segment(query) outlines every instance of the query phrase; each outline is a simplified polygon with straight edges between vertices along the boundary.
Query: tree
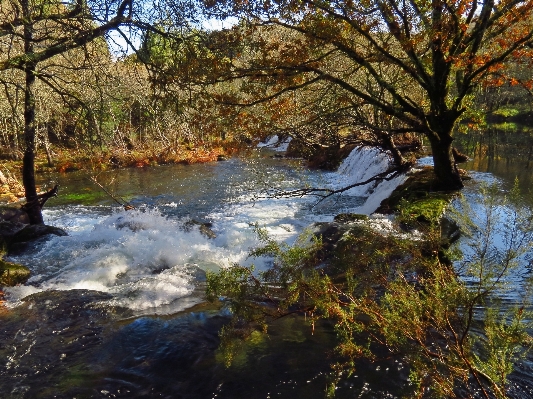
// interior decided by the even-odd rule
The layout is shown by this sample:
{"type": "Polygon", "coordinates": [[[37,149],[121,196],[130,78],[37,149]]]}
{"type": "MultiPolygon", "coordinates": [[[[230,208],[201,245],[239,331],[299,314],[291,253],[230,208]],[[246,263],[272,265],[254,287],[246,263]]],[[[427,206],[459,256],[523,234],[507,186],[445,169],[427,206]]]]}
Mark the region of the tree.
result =
{"type": "Polygon", "coordinates": [[[80,0],[65,5],[57,0],[15,0],[1,3],[0,10],[0,36],[5,55],[0,61],[0,70],[13,69],[21,70],[25,76],[24,93],[24,134],[23,183],[27,201],[26,208],[31,224],[42,224],[43,220],[39,198],[36,187],[34,162],[35,158],[36,126],[35,110],[36,106],[35,88],[36,80],[42,72],[38,68],[39,64],[58,55],[83,46],[102,36],[110,30],[132,21],[133,1],[129,0],[107,4],[109,13],[113,9],[112,18],[102,18],[103,14],[90,8],[91,3],[80,0]]]}
{"type": "Polygon", "coordinates": [[[40,80],[62,97],[72,95],[64,90],[64,83],[55,79],[47,72],[61,65],[60,61],[47,69],[43,65],[77,50],[85,51],[85,57],[80,60],[80,67],[86,63],[92,63],[91,55],[86,46],[94,44],[99,40],[108,53],[107,45],[102,38],[107,35],[107,39],[117,41],[116,37],[120,37],[124,46],[134,49],[139,40],[137,36],[141,31],[149,29],[156,31],[156,22],[169,15],[174,19],[174,26],[184,25],[186,20],[194,11],[192,7],[188,10],[180,5],[179,1],[167,1],[147,2],[140,0],[73,0],[65,2],[58,0],[9,0],[0,2],[0,71],[19,70],[24,76],[24,101],[23,182],[27,203],[25,207],[32,224],[43,224],[41,208],[42,202],[37,192],[35,181],[36,121],[36,82],[40,80]],[[112,31],[117,31],[117,36],[113,39],[108,35],[112,31]]]}
{"type": "Polygon", "coordinates": [[[243,33],[244,39],[265,26],[276,26],[301,35],[295,40],[278,40],[265,43],[249,65],[232,64],[232,74],[257,81],[269,79],[277,84],[275,93],[267,93],[269,98],[309,86],[328,82],[342,89],[354,108],[371,107],[380,113],[382,118],[393,122],[390,133],[414,132],[424,135],[431,145],[436,178],[441,188],[458,189],[463,186],[453,155],[454,127],[460,119],[466,116],[473,89],[501,70],[504,61],[512,58],[526,62],[533,35],[533,26],[531,22],[532,0],[509,0],[498,2],[491,0],[385,0],[353,1],[289,0],[278,2],[258,0],[247,2],[220,1],[207,2],[207,8],[214,14],[222,16],[237,15],[251,18],[250,28],[243,33]]]}

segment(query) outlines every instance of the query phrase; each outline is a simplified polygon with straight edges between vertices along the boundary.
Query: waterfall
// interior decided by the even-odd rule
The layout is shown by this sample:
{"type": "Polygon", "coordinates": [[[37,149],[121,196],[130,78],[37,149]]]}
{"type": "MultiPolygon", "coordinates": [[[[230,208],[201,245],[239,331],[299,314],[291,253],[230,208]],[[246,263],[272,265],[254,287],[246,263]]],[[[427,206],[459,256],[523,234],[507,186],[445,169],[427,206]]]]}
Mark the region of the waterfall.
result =
{"type": "Polygon", "coordinates": [[[287,152],[289,145],[293,138],[289,136],[282,140],[276,134],[271,136],[267,137],[265,141],[258,144],[256,148],[267,148],[277,152],[287,152]]]}
{"type": "MultiPolygon", "coordinates": [[[[361,146],[355,148],[343,162],[331,178],[330,188],[335,190],[368,180],[375,176],[388,170],[393,164],[392,158],[389,153],[378,148],[361,146]]],[[[343,196],[366,197],[365,202],[353,211],[357,213],[369,215],[377,210],[382,200],[386,198],[401,184],[406,180],[406,174],[401,174],[389,180],[376,181],[360,186],[354,187],[342,193],[343,196]]]]}

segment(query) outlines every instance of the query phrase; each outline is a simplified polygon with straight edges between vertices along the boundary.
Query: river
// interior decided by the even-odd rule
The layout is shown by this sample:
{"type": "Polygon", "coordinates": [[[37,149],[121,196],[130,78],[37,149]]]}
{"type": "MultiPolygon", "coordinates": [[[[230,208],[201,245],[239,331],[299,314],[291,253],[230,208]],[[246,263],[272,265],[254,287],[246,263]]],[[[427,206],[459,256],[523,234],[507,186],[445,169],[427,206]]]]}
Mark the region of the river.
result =
{"type": "MultiPolygon", "coordinates": [[[[271,198],[273,192],[303,186],[336,187],[366,178],[386,168],[387,160],[373,152],[361,152],[346,160],[337,173],[305,170],[300,161],[284,159],[262,149],[249,156],[211,164],[179,165],[109,171],[94,177],[120,201],[128,201],[136,210],[125,211],[107,194],[92,182],[87,171],[47,177],[43,184],[60,183],[60,196],[47,202],[45,222],[65,229],[70,235],[38,242],[31,252],[10,259],[29,266],[33,275],[27,284],[7,290],[9,312],[0,315],[0,355],[6,362],[0,366],[0,391],[6,398],[271,398],[323,398],[330,377],[329,360],[335,341],[333,329],[326,322],[313,331],[297,317],[287,317],[272,326],[269,337],[256,335],[246,344],[230,369],[225,368],[217,351],[219,330],[228,316],[203,301],[202,292],[205,271],[215,271],[235,263],[255,265],[259,269],[269,268],[271,259],[249,259],[249,250],[259,244],[255,231],[256,226],[266,228],[271,236],[290,243],[312,222],[331,221],[336,214],[344,212],[371,213],[403,177],[376,187],[360,187],[322,202],[312,197],[271,198]],[[201,231],[200,224],[208,225],[211,238],[201,231]]],[[[343,382],[337,390],[338,397],[380,398],[398,391],[398,382],[406,379],[404,366],[395,360],[389,364],[360,364],[362,372],[343,382]]],[[[483,172],[480,180],[493,176],[483,172]]]]}

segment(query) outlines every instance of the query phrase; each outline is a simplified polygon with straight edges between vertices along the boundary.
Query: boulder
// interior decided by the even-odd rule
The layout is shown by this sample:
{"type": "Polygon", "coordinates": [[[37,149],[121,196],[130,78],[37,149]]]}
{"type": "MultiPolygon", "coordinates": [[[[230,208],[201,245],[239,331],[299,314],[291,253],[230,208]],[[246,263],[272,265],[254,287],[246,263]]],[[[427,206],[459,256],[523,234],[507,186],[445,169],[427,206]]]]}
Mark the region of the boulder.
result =
{"type": "Polygon", "coordinates": [[[208,222],[203,222],[192,219],[188,221],[187,221],[184,226],[184,230],[188,232],[192,230],[194,227],[198,227],[199,230],[201,234],[210,239],[214,239],[218,236],[216,234],[212,229],[212,223],[208,222]]]}
{"type": "Polygon", "coordinates": [[[46,225],[25,225],[22,229],[18,231],[13,235],[9,237],[4,237],[8,250],[9,254],[13,255],[22,253],[28,249],[29,244],[50,235],[65,236],[69,235],[65,231],[58,227],[46,225]]]}
{"type": "Polygon", "coordinates": [[[317,169],[328,170],[337,170],[339,166],[355,147],[355,145],[341,145],[339,144],[328,147],[312,146],[298,139],[293,139],[290,143],[286,155],[288,157],[292,157],[303,158],[307,160],[309,167],[317,169]]]}
{"type": "Polygon", "coordinates": [[[25,224],[29,224],[29,216],[24,210],[19,207],[11,206],[0,206],[0,220],[5,221],[25,224]]]}
{"type": "Polygon", "coordinates": [[[66,236],[68,235],[63,229],[53,226],[46,225],[42,224],[43,225],[27,225],[23,228],[15,233],[11,238],[10,243],[30,242],[38,239],[44,236],[49,235],[66,236]]]}
{"type": "Polygon", "coordinates": [[[360,221],[364,221],[368,220],[368,216],[363,214],[347,213],[341,213],[343,214],[339,214],[334,217],[334,221],[338,223],[351,223],[360,221]]]}

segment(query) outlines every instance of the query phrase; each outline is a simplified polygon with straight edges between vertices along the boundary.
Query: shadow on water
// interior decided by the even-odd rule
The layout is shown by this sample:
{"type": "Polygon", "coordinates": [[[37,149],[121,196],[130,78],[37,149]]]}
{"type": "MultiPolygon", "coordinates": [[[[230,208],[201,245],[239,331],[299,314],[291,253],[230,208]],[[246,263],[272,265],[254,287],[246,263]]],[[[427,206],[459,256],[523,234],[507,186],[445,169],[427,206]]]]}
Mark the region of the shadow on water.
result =
{"type": "MultiPolygon", "coordinates": [[[[108,295],[92,291],[71,290],[58,292],[49,291],[30,296],[13,312],[0,315],[0,357],[7,360],[0,370],[0,390],[3,398],[191,398],[323,398],[331,376],[330,362],[334,360],[332,349],[335,343],[333,326],[326,324],[317,325],[314,332],[301,316],[294,315],[283,318],[274,323],[268,336],[257,333],[241,345],[231,367],[226,368],[218,349],[219,343],[218,331],[228,320],[227,316],[205,303],[179,314],[162,317],[155,316],[132,318],[129,310],[101,306],[101,301],[108,299],[108,295]]],[[[386,392],[398,392],[400,382],[406,379],[404,367],[397,361],[370,363],[360,362],[359,367],[360,374],[343,381],[337,390],[337,398],[371,398],[394,397],[386,392]]]]}

